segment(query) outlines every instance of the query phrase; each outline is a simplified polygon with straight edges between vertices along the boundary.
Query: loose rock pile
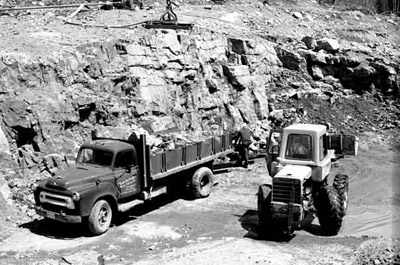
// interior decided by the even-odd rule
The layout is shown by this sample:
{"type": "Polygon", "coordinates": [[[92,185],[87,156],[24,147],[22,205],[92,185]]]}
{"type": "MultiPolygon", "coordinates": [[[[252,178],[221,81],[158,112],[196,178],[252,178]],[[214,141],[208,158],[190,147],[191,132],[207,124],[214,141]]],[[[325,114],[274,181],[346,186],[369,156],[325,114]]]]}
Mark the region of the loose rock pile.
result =
{"type": "Polygon", "coordinates": [[[352,264],[359,265],[363,264],[369,265],[369,264],[373,265],[394,264],[400,264],[400,243],[398,240],[390,239],[372,239],[374,240],[369,240],[362,244],[357,251],[356,256],[356,261],[352,264]]]}

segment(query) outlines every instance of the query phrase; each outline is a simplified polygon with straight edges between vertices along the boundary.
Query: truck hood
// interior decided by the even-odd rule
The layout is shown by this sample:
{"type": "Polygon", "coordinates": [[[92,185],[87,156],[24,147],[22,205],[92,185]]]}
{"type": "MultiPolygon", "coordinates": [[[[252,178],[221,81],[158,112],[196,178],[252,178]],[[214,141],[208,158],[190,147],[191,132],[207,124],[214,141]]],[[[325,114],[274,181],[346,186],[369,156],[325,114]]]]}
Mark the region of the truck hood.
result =
{"type": "Polygon", "coordinates": [[[110,168],[104,167],[94,166],[85,164],[83,165],[79,165],[57,172],[57,175],[46,180],[42,183],[45,187],[55,189],[61,190],[65,190],[76,187],[81,187],[86,184],[93,182],[100,177],[108,175],[112,172],[110,168]]]}

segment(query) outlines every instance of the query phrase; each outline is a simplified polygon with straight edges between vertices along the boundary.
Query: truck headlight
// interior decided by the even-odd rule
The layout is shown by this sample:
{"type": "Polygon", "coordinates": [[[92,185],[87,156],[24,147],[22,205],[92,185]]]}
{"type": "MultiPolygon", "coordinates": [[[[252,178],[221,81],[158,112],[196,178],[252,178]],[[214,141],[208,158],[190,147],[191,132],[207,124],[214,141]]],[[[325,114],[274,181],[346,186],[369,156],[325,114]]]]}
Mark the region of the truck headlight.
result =
{"type": "Polygon", "coordinates": [[[311,194],[311,187],[308,187],[308,186],[304,188],[304,195],[307,196],[310,194],[311,194]]]}
{"type": "Polygon", "coordinates": [[[73,202],[74,201],[79,201],[80,199],[80,194],[78,192],[74,192],[72,195],[73,202]]]}

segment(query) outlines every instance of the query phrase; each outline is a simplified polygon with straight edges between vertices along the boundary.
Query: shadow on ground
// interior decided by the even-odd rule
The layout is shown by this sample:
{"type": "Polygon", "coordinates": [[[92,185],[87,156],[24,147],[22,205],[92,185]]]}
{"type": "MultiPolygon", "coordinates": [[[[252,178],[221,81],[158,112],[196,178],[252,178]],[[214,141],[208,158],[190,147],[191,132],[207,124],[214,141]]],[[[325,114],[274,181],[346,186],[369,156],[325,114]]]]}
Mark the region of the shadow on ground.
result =
{"type": "MultiPolygon", "coordinates": [[[[86,222],[79,224],[71,224],[59,222],[49,219],[43,219],[39,220],[34,220],[20,225],[21,228],[29,229],[32,233],[50,238],[70,240],[82,237],[90,237],[95,236],[90,233],[86,227],[86,222]]],[[[117,215],[114,219],[111,226],[119,226],[136,219],[141,216],[153,211],[174,201],[179,198],[175,196],[162,195],[144,203],[136,206],[130,210],[124,213],[117,213],[117,215]]]]}
{"type": "Polygon", "coordinates": [[[29,229],[32,233],[43,236],[51,238],[60,239],[66,239],[64,240],[75,239],[81,237],[87,237],[91,236],[85,227],[81,224],[72,224],[62,223],[48,219],[42,219],[40,220],[34,220],[30,222],[20,225],[21,228],[29,229]]]}
{"type": "Polygon", "coordinates": [[[242,216],[238,216],[242,226],[247,232],[244,237],[253,238],[251,239],[260,240],[280,242],[288,242],[296,236],[296,230],[303,230],[313,235],[320,236],[332,236],[323,232],[320,225],[315,224],[311,224],[315,218],[312,214],[307,215],[304,221],[304,225],[300,228],[295,230],[291,235],[286,235],[282,233],[276,233],[276,231],[272,229],[268,230],[265,232],[261,229],[259,225],[258,212],[255,210],[247,210],[242,216]]]}
{"type": "Polygon", "coordinates": [[[119,213],[118,218],[113,222],[117,226],[122,225],[128,222],[136,219],[141,216],[151,212],[169,204],[180,198],[187,200],[191,200],[192,198],[185,194],[180,195],[182,196],[174,195],[170,195],[164,194],[166,195],[161,195],[150,200],[145,202],[145,203],[138,205],[128,211],[124,213],[119,213]]]}

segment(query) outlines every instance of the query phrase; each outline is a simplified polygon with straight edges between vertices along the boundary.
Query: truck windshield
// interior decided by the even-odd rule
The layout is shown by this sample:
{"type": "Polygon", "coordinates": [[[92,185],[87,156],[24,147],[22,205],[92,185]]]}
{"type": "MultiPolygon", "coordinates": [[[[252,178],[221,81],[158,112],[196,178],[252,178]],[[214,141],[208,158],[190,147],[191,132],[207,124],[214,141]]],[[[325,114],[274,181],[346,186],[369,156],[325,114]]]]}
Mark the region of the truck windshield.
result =
{"type": "Polygon", "coordinates": [[[112,152],[87,148],[83,148],[79,153],[77,161],[79,163],[85,163],[104,166],[110,166],[112,162],[113,154],[112,152]]]}

